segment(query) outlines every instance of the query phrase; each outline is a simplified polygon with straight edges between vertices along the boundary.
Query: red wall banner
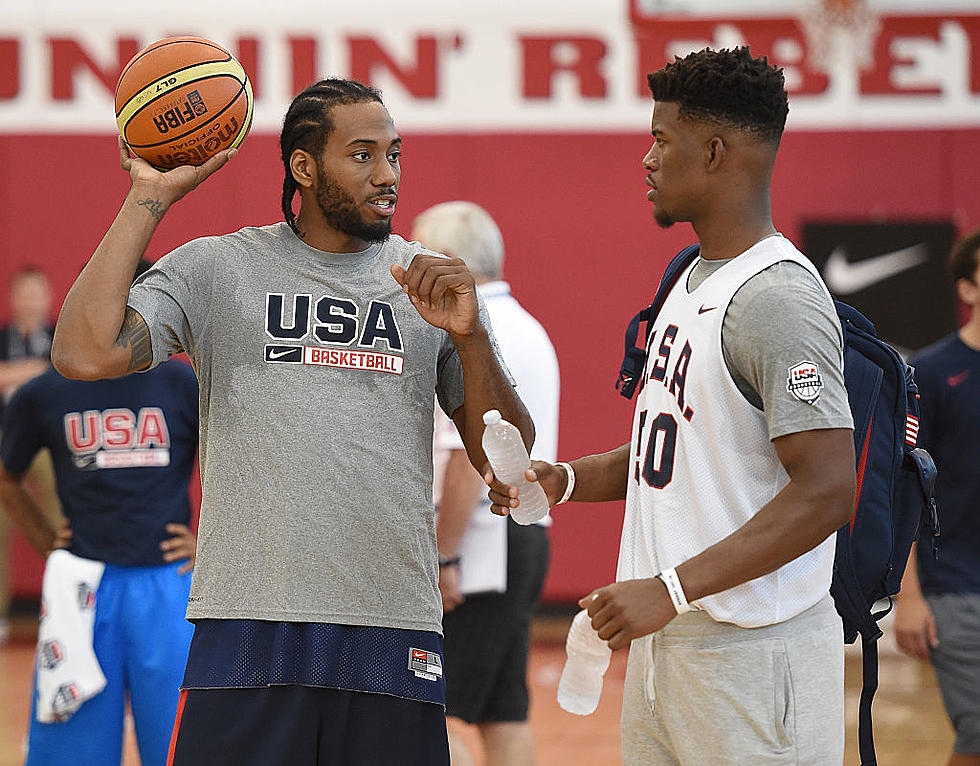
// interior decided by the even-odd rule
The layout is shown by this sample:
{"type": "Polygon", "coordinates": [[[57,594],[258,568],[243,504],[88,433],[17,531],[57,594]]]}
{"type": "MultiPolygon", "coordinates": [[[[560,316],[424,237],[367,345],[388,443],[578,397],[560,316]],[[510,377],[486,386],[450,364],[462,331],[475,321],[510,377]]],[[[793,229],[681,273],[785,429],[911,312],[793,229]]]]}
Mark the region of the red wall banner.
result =
{"type": "MultiPolygon", "coordinates": [[[[738,19],[692,17],[662,25],[631,25],[625,6],[621,18],[525,22],[521,17],[484,28],[478,19],[411,31],[392,41],[393,30],[367,34],[333,28],[324,38],[296,33],[296,28],[232,34],[257,92],[255,127],[235,160],[170,211],[151,245],[151,259],[194,237],[281,220],[277,126],[290,95],[319,73],[354,74],[384,87],[389,108],[404,137],[403,178],[395,229],[407,235],[414,215],[435,202],[468,198],[486,207],[501,225],[506,245],[505,275],[519,300],[543,323],[555,344],[562,372],[560,460],[609,449],[628,441],[632,405],[614,390],[626,321],[649,301],[668,257],[694,239],[685,223],[663,231],[652,220],[641,161],[649,146],[650,98],[640,89],[641,76],[685,43],[716,43],[736,33],[792,70],[791,115],[771,188],[774,218],[781,231],[800,245],[803,224],[813,220],[878,221],[952,220],[961,232],[980,225],[980,68],[980,15],[888,17],[876,44],[874,66],[841,84],[843,75],[816,73],[805,66],[805,44],[796,21],[779,15],[738,19]]],[[[0,24],[0,203],[4,232],[0,247],[0,292],[5,293],[12,270],[31,262],[48,271],[60,299],[103,235],[128,189],[128,176],[118,168],[111,100],[116,73],[134,50],[154,37],[112,30],[72,34],[60,28],[30,33],[0,24]]],[[[545,599],[568,602],[613,579],[623,504],[564,505],[554,513],[553,552],[545,599]]],[[[12,571],[17,594],[37,594],[41,563],[18,541],[12,571]]]]}

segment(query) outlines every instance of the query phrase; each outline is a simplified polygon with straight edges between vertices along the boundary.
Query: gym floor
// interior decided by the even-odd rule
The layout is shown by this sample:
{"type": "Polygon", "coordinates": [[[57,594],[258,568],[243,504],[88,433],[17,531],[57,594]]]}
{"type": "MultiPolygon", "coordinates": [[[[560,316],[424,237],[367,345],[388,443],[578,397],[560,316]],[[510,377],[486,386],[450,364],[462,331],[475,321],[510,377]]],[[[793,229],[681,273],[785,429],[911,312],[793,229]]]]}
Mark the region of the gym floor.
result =
{"type": "MultiPolygon", "coordinates": [[[[558,680],[564,661],[564,638],[571,616],[541,615],[535,622],[529,672],[532,700],[531,718],[539,753],[539,766],[609,766],[619,763],[619,712],[627,653],[616,652],[607,673],[602,699],[596,712],[588,717],[572,716],[559,708],[555,698],[558,680]]],[[[944,766],[954,739],[931,668],[897,653],[888,625],[880,649],[879,687],[874,703],[874,723],[879,766],[944,766]]],[[[22,743],[27,721],[36,624],[32,617],[22,615],[13,620],[11,640],[0,650],[0,766],[22,766],[22,743]]],[[[856,728],[861,681],[861,651],[848,646],[845,672],[847,741],[845,766],[858,766],[856,728]]],[[[130,725],[127,732],[124,766],[137,766],[139,762],[130,725]]],[[[464,729],[461,737],[472,746],[478,741],[475,731],[464,729]]]]}

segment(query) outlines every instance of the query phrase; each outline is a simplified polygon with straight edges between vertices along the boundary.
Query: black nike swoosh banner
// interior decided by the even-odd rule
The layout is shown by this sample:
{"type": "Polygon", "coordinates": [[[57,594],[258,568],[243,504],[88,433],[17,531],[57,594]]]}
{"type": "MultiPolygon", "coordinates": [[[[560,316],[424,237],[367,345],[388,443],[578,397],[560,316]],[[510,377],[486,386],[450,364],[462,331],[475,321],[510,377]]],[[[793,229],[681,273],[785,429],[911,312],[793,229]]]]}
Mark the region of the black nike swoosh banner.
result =
{"type": "Polygon", "coordinates": [[[915,222],[852,222],[812,221],[803,224],[803,251],[818,268],[832,294],[865,314],[874,324],[879,336],[905,353],[917,350],[937,340],[957,328],[957,305],[954,288],[946,275],[945,263],[956,237],[955,225],[949,220],[915,222]]]}
{"type": "Polygon", "coordinates": [[[303,346],[276,345],[265,345],[265,361],[272,363],[303,363],[303,346]]]}

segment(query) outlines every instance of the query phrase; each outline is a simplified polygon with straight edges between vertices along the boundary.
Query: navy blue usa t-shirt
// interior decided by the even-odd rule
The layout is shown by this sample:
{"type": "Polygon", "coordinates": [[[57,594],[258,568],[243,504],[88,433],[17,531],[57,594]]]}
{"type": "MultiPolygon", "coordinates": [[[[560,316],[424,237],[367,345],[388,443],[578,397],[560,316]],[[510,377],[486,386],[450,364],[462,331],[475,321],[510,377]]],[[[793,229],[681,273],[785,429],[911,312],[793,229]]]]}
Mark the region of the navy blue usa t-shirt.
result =
{"type": "Polygon", "coordinates": [[[930,544],[919,545],[917,562],[922,591],[928,594],[953,593],[980,593],[980,472],[976,461],[980,451],[980,352],[968,346],[954,333],[917,354],[912,361],[920,394],[920,427],[917,443],[931,454],[938,468],[936,494],[941,530],[938,559],[933,557],[930,544]]]}
{"type": "Polygon", "coordinates": [[[24,475],[38,451],[46,446],[52,454],[59,498],[73,534],[69,550],[79,556],[119,565],[159,565],[164,563],[159,543],[172,536],[165,528],[168,523],[190,523],[188,487],[194,464],[198,440],[198,383],[190,365],[174,359],[148,372],[111,380],[89,381],[68,380],[52,369],[20,387],[4,412],[0,458],[7,471],[16,476],[24,475]]]}

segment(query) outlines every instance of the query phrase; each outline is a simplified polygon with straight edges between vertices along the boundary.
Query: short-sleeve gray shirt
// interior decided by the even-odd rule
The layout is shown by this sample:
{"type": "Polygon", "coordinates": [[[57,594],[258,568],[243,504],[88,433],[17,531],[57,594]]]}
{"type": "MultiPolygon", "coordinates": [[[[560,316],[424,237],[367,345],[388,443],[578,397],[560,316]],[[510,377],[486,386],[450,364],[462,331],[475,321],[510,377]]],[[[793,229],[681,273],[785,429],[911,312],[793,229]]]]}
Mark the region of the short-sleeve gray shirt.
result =
{"type": "MultiPolygon", "coordinates": [[[[853,424],[842,374],[842,334],[838,317],[825,289],[809,271],[793,261],[781,261],[752,277],[736,292],[728,307],[722,327],[722,349],[726,364],[736,385],[750,403],[764,411],[770,439],[802,431],[826,428],[852,428],[853,424]],[[818,399],[805,408],[787,389],[789,369],[805,360],[817,364],[824,384],[818,399]]],[[[687,288],[691,291],[730,260],[699,260],[691,273],[687,288]]]]}
{"type": "Polygon", "coordinates": [[[164,257],[133,286],[128,302],[150,326],[154,364],[183,349],[189,354],[200,380],[202,501],[197,560],[187,617],[321,622],[441,631],[441,604],[437,587],[437,554],[431,498],[433,391],[447,414],[463,403],[462,366],[448,333],[425,323],[389,272],[392,262],[407,266],[422,247],[395,236],[360,253],[329,254],[309,247],[285,223],[192,241],[164,257]]]}

